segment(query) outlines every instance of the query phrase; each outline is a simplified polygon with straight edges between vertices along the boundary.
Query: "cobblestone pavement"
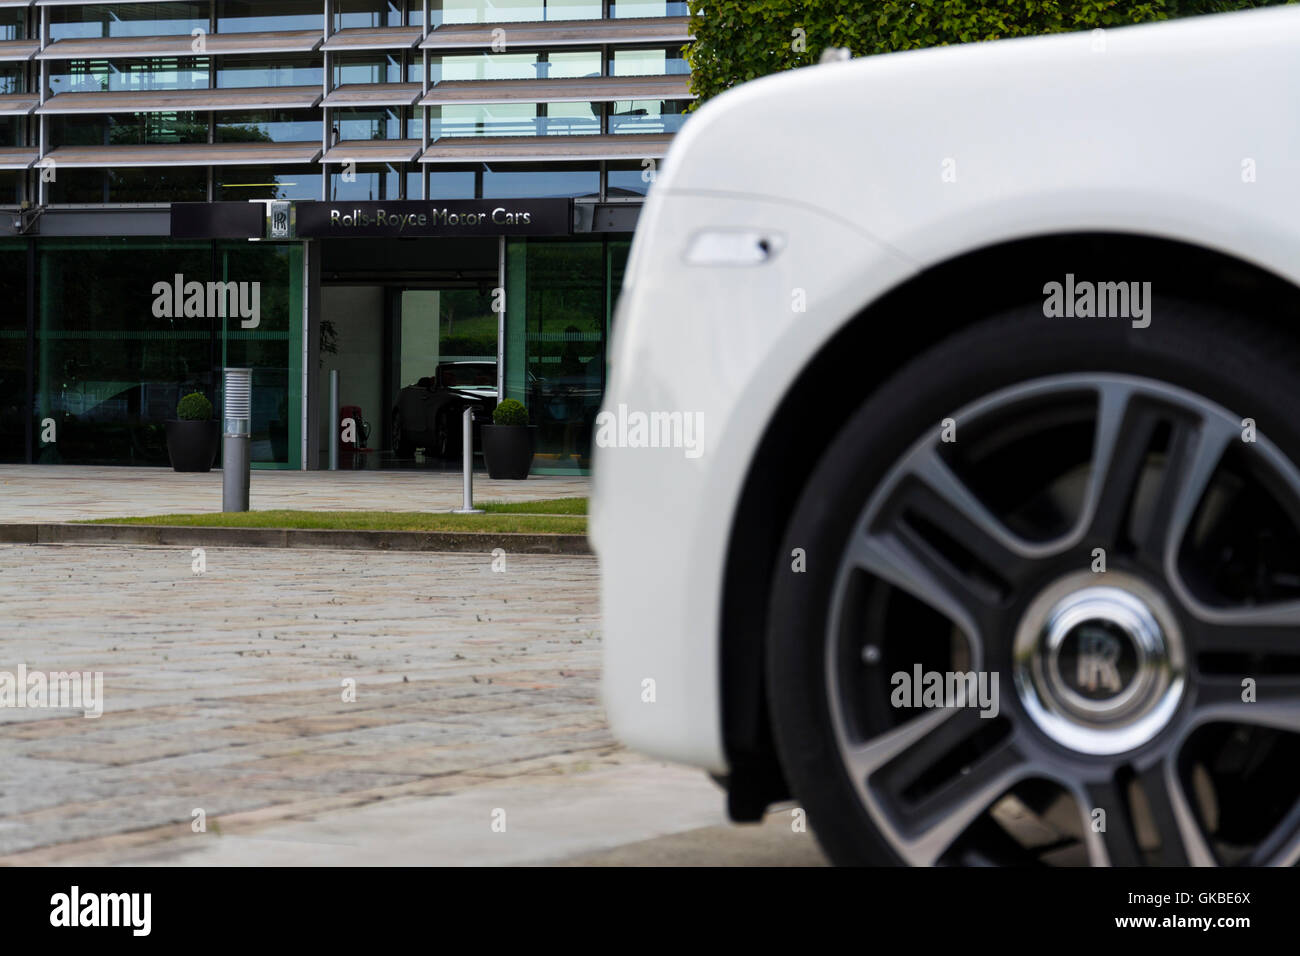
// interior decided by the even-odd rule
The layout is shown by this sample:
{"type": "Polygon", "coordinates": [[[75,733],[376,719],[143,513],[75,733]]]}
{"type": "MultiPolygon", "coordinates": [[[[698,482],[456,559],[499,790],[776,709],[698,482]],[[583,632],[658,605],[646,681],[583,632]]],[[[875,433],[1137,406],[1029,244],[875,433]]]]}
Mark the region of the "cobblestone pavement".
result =
{"type": "MultiPolygon", "coordinates": [[[[203,576],[194,575],[188,549],[0,545],[0,671],[103,671],[104,716],[91,720],[69,711],[0,708],[0,862],[122,861],[191,832],[193,810],[203,810],[209,833],[237,834],[386,800],[430,797],[523,778],[619,771],[650,764],[620,751],[606,727],[598,700],[599,635],[595,561],[589,557],[508,556],[505,572],[493,572],[490,556],[209,549],[203,576]],[[343,701],[344,681],[355,680],[356,702],[343,701]]],[[[693,774],[687,812],[658,829],[642,827],[635,839],[721,821],[721,799],[701,775],[693,774]]]]}
{"type": "MultiPolygon", "coordinates": [[[[111,517],[220,511],[222,502],[221,473],[183,474],[159,468],[0,465],[0,523],[35,523],[111,517]]],[[[420,469],[393,471],[253,471],[250,486],[250,506],[256,510],[295,509],[334,510],[446,511],[461,506],[461,472],[420,469]]],[[[495,481],[477,473],[474,478],[475,500],[525,500],[588,495],[588,477],[534,476],[525,481],[495,481]]]]}

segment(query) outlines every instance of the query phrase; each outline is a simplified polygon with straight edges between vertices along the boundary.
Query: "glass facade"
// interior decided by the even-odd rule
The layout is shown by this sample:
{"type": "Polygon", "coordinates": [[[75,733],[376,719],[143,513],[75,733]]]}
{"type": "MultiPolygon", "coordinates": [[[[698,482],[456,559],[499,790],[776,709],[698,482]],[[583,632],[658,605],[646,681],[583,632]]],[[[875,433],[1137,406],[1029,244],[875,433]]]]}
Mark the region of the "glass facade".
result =
{"type": "Polygon", "coordinates": [[[0,301],[5,305],[0,310],[0,463],[24,462],[26,457],[29,388],[27,380],[28,267],[29,241],[21,239],[0,239],[0,301]]]}
{"type": "Polygon", "coordinates": [[[27,406],[31,402],[32,460],[44,463],[168,465],[164,422],[174,418],[179,397],[192,391],[204,392],[220,410],[221,367],[236,366],[254,368],[253,461],[261,467],[299,467],[301,459],[301,333],[303,322],[303,255],[300,245],[116,238],[46,239],[35,241],[30,280],[36,289],[31,306],[34,336],[27,335],[28,240],[0,244],[0,293],[23,307],[0,320],[0,441],[4,441],[3,461],[27,459],[27,406]],[[221,316],[217,283],[237,283],[242,297],[221,316]],[[33,359],[33,388],[28,393],[26,364],[29,341],[33,359]]]}
{"type": "Polygon", "coordinates": [[[56,168],[51,171],[48,186],[49,201],[56,204],[143,204],[176,201],[204,201],[207,197],[207,169],[202,167],[173,166],[111,169],[80,169],[56,168]]]}
{"type": "Polygon", "coordinates": [[[209,25],[209,3],[205,2],[125,3],[78,4],[49,7],[51,40],[111,37],[132,37],[189,34],[196,28],[207,30],[209,25]]]}
{"type": "Polygon", "coordinates": [[[540,473],[582,472],[589,468],[595,418],[604,392],[606,371],[605,357],[616,292],[621,281],[631,243],[626,237],[605,236],[588,239],[558,240],[511,239],[507,244],[506,271],[507,288],[505,397],[521,400],[529,410],[531,424],[538,426],[538,442],[534,470],[540,473]]]}
{"type": "MultiPolygon", "coordinates": [[[[0,461],[167,465],[163,425],[183,392],[200,389],[220,405],[220,368],[247,364],[255,369],[253,454],[259,467],[300,467],[319,439],[302,434],[304,408],[320,394],[304,395],[303,330],[323,317],[306,317],[305,261],[333,244],[166,239],[167,203],[184,202],[574,199],[582,203],[640,203],[651,185],[655,160],[583,158],[625,153],[600,137],[675,134],[686,116],[684,34],[669,42],[659,24],[638,38],[602,39],[598,26],[582,44],[548,43],[543,25],[518,45],[421,51],[422,0],[335,0],[329,7],[321,0],[179,0],[51,3],[0,8],[0,41],[29,41],[41,54],[0,64],[0,94],[44,95],[42,111],[0,117],[0,148],[28,151],[34,164],[0,173],[0,419],[0,461]],[[256,325],[156,306],[155,287],[179,276],[203,287],[255,282],[261,311],[256,325]],[[418,106],[422,85],[588,79],[594,90],[576,103],[543,82],[534,97],[513,87],[492,104],[475,88],[462,104],[418,106]],[[401,160],[341,162],[337,144],[399,141],[401,160]],[[604,100],[601,77],[619,77],[661,99],[604,100]],[[490,138],[549,139],[541,161],[509,146],[507,162],[490,138]],[[204,90],[255,91],[236,108],[202,99],[204,90]],[[371,29],[362,49],[321,35],[371,29]],[[439,149],[423,164],[417,157],[425,139],[439,149]],[[347,107],[320,102],[342,87],[347,107]],[[408,91],[364,87],[408,83],[408,91]]],[[[543,468],[568,472],[587,467],[594,411],[604,387],[604,352],[613,298],[629,237],[598,233],[579,238],[511,239],[508,244],[507,393],[528,403],[541,430],[543,468]]],[[[414,339],[429,339],[433,355],[492,364],[496,356],[496,315],[490,307],[498,269],[496,240],[468,252],[449,239],[360,255],[369,266],[350,280],[322,277],[321,283],[381,290],[385,310],[404,295],[424,312],[410,320],[414,339]],[[469,262],[464,274],[443,261],[469,262]]],[[[638,0],[430,0],[429,29],[452,24],[527,23],[686,16],[685,3],[638,0]]],[[[405,373],[385,367],[365,403],[380,424],[387,416],[379,395],[405,373]]],[[[350,334],[388,341],[366,315],[349,314],[350,334]]],[[[577,220],[607,225],[628,210],[577,220]]],[[[23,153],[9,153],[10,166],[29,163],[23,153]]]]}

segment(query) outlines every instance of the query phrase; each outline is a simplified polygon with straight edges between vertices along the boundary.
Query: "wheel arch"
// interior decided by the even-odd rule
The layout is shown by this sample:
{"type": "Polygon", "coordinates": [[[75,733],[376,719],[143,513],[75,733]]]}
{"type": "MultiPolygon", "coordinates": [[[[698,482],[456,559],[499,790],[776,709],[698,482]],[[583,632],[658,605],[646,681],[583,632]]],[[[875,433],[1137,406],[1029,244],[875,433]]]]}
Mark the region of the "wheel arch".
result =
{"type": "Polygon", "coordinates": [[[1077,233],[1026,238],[974,250],[925,269],[860,309],[807,362],[779,403],[750,462],[729,535],[721,609],[720,660],[723,741],[731,771],[728,781],[729,812],[735,820],[758,820],[769,805],[790,796],[772,743],[766,700],[763,645],[767,628],[768,604],[753,595],[767,593],[787,520],[821,453],[851,414],[891,373],[941,338],[1005,309],[1042,299],[1044,282],[1063,279],[1066,272],[1103,281],[1150,281],[1154,298],[1192,299],[1229,307],[1300,340],[1300,287],[1284,278],[1227,253],[1161,237],[1111,233],[1077,233]]]}

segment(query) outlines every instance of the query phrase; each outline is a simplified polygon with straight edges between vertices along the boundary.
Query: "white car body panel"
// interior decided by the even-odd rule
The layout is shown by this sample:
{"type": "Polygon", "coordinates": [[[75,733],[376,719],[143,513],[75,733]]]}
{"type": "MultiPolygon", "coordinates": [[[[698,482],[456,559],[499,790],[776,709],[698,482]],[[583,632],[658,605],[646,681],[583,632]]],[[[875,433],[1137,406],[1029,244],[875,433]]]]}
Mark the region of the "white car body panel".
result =
{"type": "Polygon", "coordinates": [[[1300,96],[1300,8],[1277,8],[1112,30],[926,50],[810,68],[755,81],[707,103],[677,136],[641,217],[616,321],[605,410],[702,412],[705,450],[697,459],[670,448],[597,448],[591,533],[602,563],[605,634],[605,703],[615,734],[639,751],[725,773],[719,678],[720,611],[731,522],[754,454],[772,415],[801,369],[854,314],[921,269],[999,242],[1053,233],[1126,232],[1180,240],[1228,253],[1300,284],[1300,124],[1293,119],[1300,96]],[[700,231],[749,229],[777,239],[780,251],[760,266],[688,266],[683,254],[700,231]],[[806,293],[806,312],[795,311],[796,289],[806,293]],[[654,680],[654,702],[645,700],[646,679],[654,680]]]}

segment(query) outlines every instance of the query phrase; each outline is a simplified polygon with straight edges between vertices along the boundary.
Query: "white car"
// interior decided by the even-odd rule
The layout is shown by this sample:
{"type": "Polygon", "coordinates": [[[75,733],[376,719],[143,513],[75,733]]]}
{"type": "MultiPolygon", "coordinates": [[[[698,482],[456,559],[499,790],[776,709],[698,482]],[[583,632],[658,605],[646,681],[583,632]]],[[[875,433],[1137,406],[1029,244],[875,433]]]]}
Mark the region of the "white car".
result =
{"type": "Polygon", "coordinates": [[[704,768],[727,786],[733,819],[757,820],[769,806],[794,799],[835,863],[1296,864],[1300,850],[1300,208],[1300,8],[1277,8],[1152,25],[919,51],[811,67],[749,83],[704,105],[679,134],[651,192],[634,242],[612,335],[610,384],[597,426],[592,533],[603,573],[606,708],[619,738],[644,753],[704,768]]]}

